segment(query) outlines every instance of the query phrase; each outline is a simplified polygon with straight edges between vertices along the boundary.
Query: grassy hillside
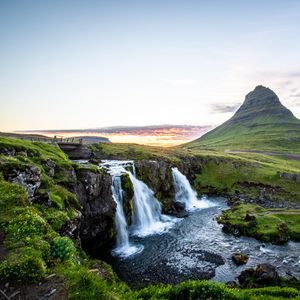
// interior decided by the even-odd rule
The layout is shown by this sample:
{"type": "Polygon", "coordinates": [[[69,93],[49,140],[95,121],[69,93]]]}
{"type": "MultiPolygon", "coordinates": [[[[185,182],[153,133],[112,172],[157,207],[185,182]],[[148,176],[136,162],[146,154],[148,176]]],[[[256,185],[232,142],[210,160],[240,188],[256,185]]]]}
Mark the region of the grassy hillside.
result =
{"type": "Polygon", "coordinates": [[[232,118],[200,138],[183,146],[191,149],[200,148],[226,150],[224,149],[247,150],[257,150],[296,153],[300,153],[300,120],[294,117],[292,113],[282,105],[274,92],[267,88],[258,85],[255,90],[248,94],[243,104],[232,118]]]}

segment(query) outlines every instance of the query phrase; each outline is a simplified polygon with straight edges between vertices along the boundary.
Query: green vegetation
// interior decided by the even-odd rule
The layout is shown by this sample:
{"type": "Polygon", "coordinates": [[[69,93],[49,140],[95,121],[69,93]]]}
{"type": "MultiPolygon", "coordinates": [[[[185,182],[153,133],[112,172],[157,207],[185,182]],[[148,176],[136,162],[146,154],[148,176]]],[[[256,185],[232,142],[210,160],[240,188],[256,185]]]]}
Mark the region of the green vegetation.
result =
{"type": "MultiPolygon", "coordinates": [[[[61,236],[59,233],[64,226],[78,216],[77,211],[81,208],[75,196],[65,188],[76,181],[75,171],[81,167],[68,160],[63,152],[53,145],[23,141],[15,139],[0,138],[0,190],[0,232],[5,235],[4,243],[0,246],[5,248],[6,256],[0,263],[0,279],[24,282],[38,282],[53,272],[61,276],[68,290],[68,299],[200,299],[300,299],[300,290],[284,287],[268,287],[260,289],[231,289],[222,284],[204,281],[187,281],[176,286],[166,285],[152,285],[141,290],[133,291],[113,273],[111,267],[102,262],[90,259],[70,238],[61,236]],[[8,181],[11,174],[24,174],[32,174],[32,183],[40,182],[37,192],[38,202],[31,202],[26,187],[8,181]]],[[[134,145],[122,145],[100,144],[93,149],[101,156],[138,159],[162,159],[174,164],[179,163],[182,157],[197,158],[203,169],[196,179],[195,184],[199,191],[214,191],[231,194],[242,193],[257,197],[257,184],[268,185],[280,192],[282,197],[299,201],[299,189],[294,181],[281,178],[277,172],[286,172],[297,173],[300,169],[300,163],[289,162],[279,158],[273,158],[262,155],[246,154],[233,155],[214,151],[192,151],[178,148],[172,149],[164,149],[134,145]],[[253,184],[248,189],[245,182],[253,184]]],[[[254,214],[260,231],[267,236],[276,228],[277,224],[286,224],[289,236],[293,238],[299,236],[299,220],[297,211],[266,210],[250,206],[239,211],[239,218],[250,210],[250,214],[254,214]]],[[[122,180],[130,198],[132,197],[132,187],[127,175],[122,180]]],[[[95,172],[102,172],[91,166],[84,166],[84,168],[93,168],[95,172]]],[[[129,200],[127,210],[131,209],[129,200]]]]}
{"type": "Polygon", "coordinates": [[[76,250],[73,243],[71,239],[67,237],[57,237],[53,239],[53,240],[51,248],[51,254],[53,258],[56,258],[62,260],[60,261],[72,260],[70,259],[75,260],[76,250]]]}
{"type": "Polygon", "coordinates": [[[229,232],[234,232],[236,229],[241,234],[257,238],[257,239],[269,242],[283,243],[291,239],[298,241],[300,241],[300,210],[265,209],[257,205],[245,204],[233,205],[229,210],[223,212],[217,221],[223,224],[229,232]]]}
{"type": "Polygon", "coordinates": [[[300,161],[290,161],[279,158],[272,157],[260,154],[241,154],[228,155],[218,159],[210,159],[203,167],[201,174],[198,174],[194,183],[197,190],[202,193],[211,193],[229,195],[240,195],[245,196],[251,199],[255,199],[262,197],[271,201],[283,200],[294,202],[300,202],[300,187],[299,183],[293,180],[281,177],[280,174],[286,172],[293,174],[300,173],[300,161]]]}
{"type": "MultiPolygon", "coordinates": [[[[58,183],[53,176],[54,169],[58,172],[66,167],[71,171],[73,164],[60,149],[55,146],[41,143],[33,143],[16,139],[0,138],[0,148],[2,153],[0,157],[0,170],[1,174],[0,183],[0,230],[5,236],[4,244],[7,254],[4,261],[0,263],[0,277],[10,280],[25,281],[38,281],[46,275],[61,257],[57,257],[53,247],[59,237],[57,232],[64,224],[77,216],[76,209],[80,208],[75,196],[58,183]],[[41,202],[33,203],[29,202],[29,195],[25,187],[35,185],[39,187],[37,195],[41,202]],[[6,181],[11,176],[26,178],[23,186],[6,181]]],[[[64,259],[71,261],[69,249],[75,249],[72,241],[69,239],[64,259]]],[[[67,175],[63,181],[68,181],[67,175]]]]}

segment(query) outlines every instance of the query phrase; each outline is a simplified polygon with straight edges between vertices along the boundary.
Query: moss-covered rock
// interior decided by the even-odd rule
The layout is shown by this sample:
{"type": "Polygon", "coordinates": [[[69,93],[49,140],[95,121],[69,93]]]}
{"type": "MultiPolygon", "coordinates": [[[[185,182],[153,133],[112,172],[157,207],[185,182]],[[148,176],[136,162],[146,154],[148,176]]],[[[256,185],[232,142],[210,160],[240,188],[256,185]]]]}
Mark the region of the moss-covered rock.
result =
{"type": "Polygon", "coordinates": [[[223,212],[218,218],[219,223],[223,224],[223,230],[227,233],[232,233],[238,235],[244,235],[254,237],[258,239],[276,244],[282,244],[287,242],[291,237],[290,233],[293,233],[292,238],[299,241],[300,235],[300,210],[284,210],[281,216],[277,214],[278,210],[266,209],[256,205],[246,204],[239,204],[234,206],[233,206],[228,210],[223,212]],[[290,223],[290,224],[285,223],[285,219],[289,219],[289,216],[298,220],[290,223]],[[296,237],[295,232],[299,233],[296,237]]]}
{"type": "Polygon", "coordinates": [[[248,255],[247,255],[243,253],[235,253],[232,255],[232,259],[236,265],[242,265],[247,263],[249,258],[248,255]]]}
{"type": "Polygon", "coordinates": [[[133,209],[133,203],[134,191],[133,186],[130,179],[128,174],[123,174],[121,177],[121,182],[123,193],[123,206],[128,225],[131,225],[132,221],[133,209]]]}

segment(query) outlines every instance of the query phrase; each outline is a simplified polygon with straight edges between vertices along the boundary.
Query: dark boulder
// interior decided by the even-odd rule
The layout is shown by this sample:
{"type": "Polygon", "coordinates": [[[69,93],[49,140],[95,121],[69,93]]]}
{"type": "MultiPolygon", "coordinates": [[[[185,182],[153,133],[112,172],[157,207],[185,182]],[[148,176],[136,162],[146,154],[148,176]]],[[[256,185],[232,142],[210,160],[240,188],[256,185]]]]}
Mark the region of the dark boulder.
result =
{"type": "Polygon", "coordinates": [[[260,264],[254,269],[252,268],[242,271],[238,277],[239,282],[241,286],[247,288],[262,287],[267,286],[278,285],[280,278],[277,272],[275,267],[269,264],[260,264]]]}
{"type": "Polygon", "coordinates": [[[174,204],[174,209],[178,212],[184,211],[186,206],[185,203],[177,201],[175,201],[174,204]]]}
{"type": "Polygon", "coordinates": [[[232,255],[232,259],[236,265],[242,265],[247,263],[249,258],[248,255],[247,255],[243,253],[236,253],[232,255]]]}
{"type": "Polygon", "coordinates": [[[281,222],[277,224],[277,234],[275,238],[274,236],[274,241],[272,241],[276,244],[283,244],[287,242],[290,238],[288,230],[288,226],[283,222],[281,222]]]}
{"type": "Polygon", "coordinates": [[[229,288],[238,288],[238,283],[235,281],[228,281],[227,283],[226,281],[226,286],[229,288]]]}

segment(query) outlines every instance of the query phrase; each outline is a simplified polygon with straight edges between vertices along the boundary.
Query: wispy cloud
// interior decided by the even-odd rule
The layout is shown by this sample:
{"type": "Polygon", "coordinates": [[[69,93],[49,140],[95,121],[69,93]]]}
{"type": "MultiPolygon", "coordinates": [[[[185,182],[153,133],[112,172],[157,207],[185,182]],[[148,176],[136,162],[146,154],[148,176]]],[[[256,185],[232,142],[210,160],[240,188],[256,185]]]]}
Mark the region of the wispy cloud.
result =
{"type": "Polygon", "coordinates": [[[236,104],[212,104],[210,108],[212,113],[226,113],[235,112],[240,105],[240,103],[236,104]]]}

